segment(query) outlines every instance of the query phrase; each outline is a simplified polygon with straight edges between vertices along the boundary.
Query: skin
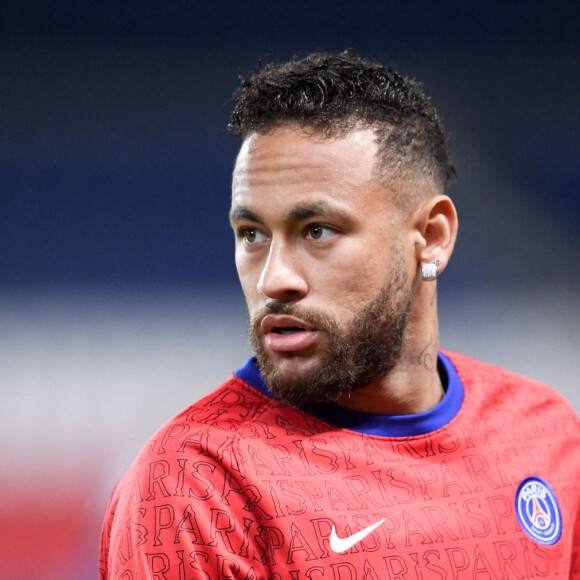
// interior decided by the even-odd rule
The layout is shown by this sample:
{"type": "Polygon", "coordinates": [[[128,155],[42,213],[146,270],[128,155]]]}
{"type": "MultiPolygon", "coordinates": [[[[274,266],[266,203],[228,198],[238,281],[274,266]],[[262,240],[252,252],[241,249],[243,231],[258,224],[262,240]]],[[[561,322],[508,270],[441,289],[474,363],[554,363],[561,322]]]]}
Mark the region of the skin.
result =
{"type": "MultiPolygon", "coordinates": [[[[393,275],[394,253],[401,253],[407,284],[414,298],[401,355],[394,369],[387,375],[342,397],[337,403],[348,408],[371,413],[392,415],[419,413],[432,407],[443,397],[436,366],[438,331],[436,283],[421,280],[420,265],[439,258],[438,275],[445,268],[452,252],[457,230],[457,216],[452,202],[431,183],[419,177],[414,182],[398,183],[397,188],[421,193],[419,202],[405,210],[393,202],[391,192],[377,179],[376,162],[377,147],[372,130],[360,128],[336,139],[306,132],[297,127],[288,125],[248,137],[242,145],[233,173],[231,223],[236,235],[236,265],[251,320],[267,304],[273,302],[288,303],[331,316],[340,326],[346,328],[362,305],[370,301],[393,275]]],[[[283,373],[305,372],[317,362],[325,345],[325,336],[314,329],[315,337],[304,349],[287,353],[269,349],[267,333],[262,337],[269,356],[283,373]]]]}

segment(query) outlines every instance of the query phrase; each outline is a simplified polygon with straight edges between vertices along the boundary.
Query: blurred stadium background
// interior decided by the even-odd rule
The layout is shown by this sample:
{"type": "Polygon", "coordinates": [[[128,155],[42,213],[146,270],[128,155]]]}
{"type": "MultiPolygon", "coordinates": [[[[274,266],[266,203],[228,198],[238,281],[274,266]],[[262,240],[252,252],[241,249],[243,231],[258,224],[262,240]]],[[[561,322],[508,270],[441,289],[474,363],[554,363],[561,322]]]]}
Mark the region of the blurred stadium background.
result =
{"type": "Polygon", "coordinates": [[[3,499],[0,509],[0,579],[72,580],[97,577],[96,553],[100,523],[109,493],[144,442],[163,422],[218,384],[249,355],[244,306],[233,266],[233,239],[227,223],[230,174],[238,142],[224,132],[238,75],[252,72],[259,59],[282,60],[317,49],[340,50],[348,46],[425,82],[448,128],[459,177],[451,190],[460,214],[461,230],[453,262],[440,281],[442,345],[550,383],[580,409],[577,368],[580,319],[579,280],[579,136],[580,51],[576,2],[356,2],[352,0],[224,3],[172,2],[43,2],[24,0],[0,5],[0,385],[0,468],[3,499]]]}

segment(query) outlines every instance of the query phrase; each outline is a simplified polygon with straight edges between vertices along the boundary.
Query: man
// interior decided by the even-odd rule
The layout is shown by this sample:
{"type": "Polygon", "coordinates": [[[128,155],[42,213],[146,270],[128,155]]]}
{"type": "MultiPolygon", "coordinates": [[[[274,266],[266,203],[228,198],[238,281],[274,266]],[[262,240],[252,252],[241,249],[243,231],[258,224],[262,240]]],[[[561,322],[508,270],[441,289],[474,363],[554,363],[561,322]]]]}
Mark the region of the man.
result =
{"type": "Polygon", "coordinates": [[[457,230],[456,210],[446,192],[453,170],[442,125],[421,85],[349,52],[339,54],[317,54],[281,65],[269,65],[241,85],[230,127],[243,141],[234,169],[230,218],[236,237],[236,264],[249,311],[251,339],[256,355],[213,392],[166,424],[150,441],[114,491],[102,531],[101,575],[112,579],[334,579],[343,580],[580,577],[580,424],[574,411],[549,387],[456,354],[439,352],[435,281],[451,258],[457,230]]]}

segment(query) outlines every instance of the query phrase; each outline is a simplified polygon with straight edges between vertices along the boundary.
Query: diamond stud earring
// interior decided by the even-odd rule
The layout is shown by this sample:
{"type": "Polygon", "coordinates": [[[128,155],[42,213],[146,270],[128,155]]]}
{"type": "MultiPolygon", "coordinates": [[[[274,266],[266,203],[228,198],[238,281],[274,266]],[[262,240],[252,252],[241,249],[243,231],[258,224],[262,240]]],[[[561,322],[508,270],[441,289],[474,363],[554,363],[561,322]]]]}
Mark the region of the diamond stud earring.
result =
{"type": "Polygon", "coordinates": [[[437,268],[441,263],[441,259],[437,258],[431,263],[426,263],[421,266],[422,276],[423,280],[428,281],[432,281],[436,279],[437,275],[437,268]]]}

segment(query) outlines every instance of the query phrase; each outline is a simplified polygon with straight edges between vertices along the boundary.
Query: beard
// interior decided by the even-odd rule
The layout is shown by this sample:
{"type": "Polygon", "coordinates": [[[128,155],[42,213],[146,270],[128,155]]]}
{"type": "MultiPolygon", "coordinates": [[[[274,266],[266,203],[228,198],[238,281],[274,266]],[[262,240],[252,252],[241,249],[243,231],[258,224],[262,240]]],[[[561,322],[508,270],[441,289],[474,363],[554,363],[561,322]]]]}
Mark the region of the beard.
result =
{"type": "MultiPolygon", "coordinates": [[[[395,366],[401,353],[412,304],[412,290],[407,285],[405,275],[405,265],[400,258],[394,271],[394,276],[382,287],[378,293],[357,312],[345,329],[341,328],[335,320],[326,314],[302,308],[292,303],[272,302],[259,312],[250,323],[250,337],[262,376],[270,391],[277,397],[296,407],[307,407],[316,403],[333,403],[351,391],[370,384],[388,375],[395,366]],[[272,360],[264,347],[261,331],[261,320],[268,314],[283,314],[295,316],[308,323],[326,336],[326,344],[318,362],[301,371],[282,372],[272,360]]],[[[287,358],[299,356],[293,353],[286,353],[287,358]]]]}

